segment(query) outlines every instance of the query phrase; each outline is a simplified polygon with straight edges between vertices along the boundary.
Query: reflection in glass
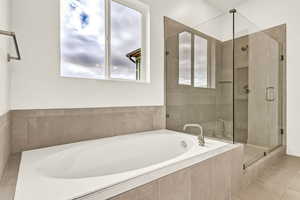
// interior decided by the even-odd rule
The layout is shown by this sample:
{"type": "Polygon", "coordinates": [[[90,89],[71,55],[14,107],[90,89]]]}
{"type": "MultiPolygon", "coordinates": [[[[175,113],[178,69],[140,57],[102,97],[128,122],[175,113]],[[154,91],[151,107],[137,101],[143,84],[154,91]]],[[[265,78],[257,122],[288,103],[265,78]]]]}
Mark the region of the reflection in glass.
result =
{"type": "Polygon", "coordinates": [[[179,33],[179,84],[184,85],[191,85],[191,77],[192,61],[191,63],[192,55],[192,37],[191,33],[187,32],[181,32],[183,33],[179,33]]]}
{"type": "Polygon", "coordinates": [[[61,76],[84,78],[105,79],[105,11],[104,0],[62,0],[61,3],[61,76]]]}
{"type": "Polygon", "coordinates": [[[141,48],[142,34],[142,14],[135,10],[127,7],[121,4],[112,1],[111,4],[111,78],[138,80],[140,79],[141,48]]]}

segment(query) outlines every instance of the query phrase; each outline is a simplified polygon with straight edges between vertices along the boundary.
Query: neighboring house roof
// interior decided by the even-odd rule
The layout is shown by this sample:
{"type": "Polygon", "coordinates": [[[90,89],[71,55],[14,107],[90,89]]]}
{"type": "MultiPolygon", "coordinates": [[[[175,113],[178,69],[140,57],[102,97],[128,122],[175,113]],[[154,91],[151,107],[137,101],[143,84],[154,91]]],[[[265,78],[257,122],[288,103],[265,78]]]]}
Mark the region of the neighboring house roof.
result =
{"type": "Polygon", "coordinates": [[[141,48],[140,48],[138,49],[137,49],[127,54],[126,57],[127,57],[134,63],[136,63],[136,61],[140,56],[141,58],[141,48]],[[136,59],[133,59],[134,58],[136,59]]]}

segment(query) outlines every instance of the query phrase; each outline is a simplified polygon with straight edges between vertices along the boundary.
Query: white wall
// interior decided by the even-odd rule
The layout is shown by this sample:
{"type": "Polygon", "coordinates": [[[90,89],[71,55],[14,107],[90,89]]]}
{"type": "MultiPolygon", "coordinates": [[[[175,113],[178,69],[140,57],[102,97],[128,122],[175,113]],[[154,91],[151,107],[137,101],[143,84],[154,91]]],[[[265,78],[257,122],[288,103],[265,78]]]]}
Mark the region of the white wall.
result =
{"type": "Polygon", "coordinates": [[[287,23],[287,152],[291,155],[300,156],[300,125],[299,127],[300,100],[299,79],[300,69],[299,51],[300,45],[300,25],[299,21],[300,17],[300,11],[299,13],[300,4],[300,0],[291,0],[287,1],[277,0],[251,0],[239,7],[238,10],[261,28],[266,28],[285,23],[287,23]]]}
{"type": "MultiPolygon", "coordinates": [[[[4,36],[0,35],[0,116],[5,113],[9,110],[9,80],[10,78],[8,65],[7,61],[8,45],[9,38],[8,38],[4,36]]],[[[9,11],[10,9],[9,0],[0,0],[0,30],[8,30],[10,29],[9,24],[9,11]]]]}
{"type": "MultiPolygon", "coordinates": [[[[23,57],[21,62],[15,62],[13,66],[12,78],[11,101],[11,105],[12,109],[30,109],[92,107],[125,106],[156,105],[163,105],[163,72],[161,67],[162,62],[155,59],[156,55],[153,53],[152,57],[151,84],[140,84],[125,82],[116,82],[96,80],[66,78],[60,77],[59,73],[60,69],[59,60],[59,0],[28,0],[24,1],[12,0],[12,26],[18,35],[20,43],[20,49],[23,57]]],[[[157,35],[151,38],[155,42],[157,35]]]]}
{"type": "Polygon", "coordinates": [[[12,27],[17,33],[23,58],[21,62],[14,62],[12,75],[11,98],[11,105],[12,109],[64,108],[87,107],[133,106],[154,105],[164,105],[164,59],[163,50],[164,46],[163,23],[163,16],[167,15],[185,23],[193,25],[205,19],[212,17],[214,10],[200,0],[181,0],[177,0],[176,3],[172,0],[143,0],[150,5],[151,19],[151,84],[140,84],[125,82],[118,82],[95,80],[65,78],[59,77],[59,0],[28,0],[24,1],[12,0],[12,27]]]}

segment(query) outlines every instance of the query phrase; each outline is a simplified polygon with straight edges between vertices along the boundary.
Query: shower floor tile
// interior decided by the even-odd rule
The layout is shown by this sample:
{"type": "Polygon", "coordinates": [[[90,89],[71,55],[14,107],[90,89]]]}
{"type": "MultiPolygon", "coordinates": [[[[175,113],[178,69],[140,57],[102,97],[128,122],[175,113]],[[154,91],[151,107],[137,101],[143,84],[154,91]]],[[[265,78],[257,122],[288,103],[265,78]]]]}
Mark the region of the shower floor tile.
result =
{"type": "Polygon", "coordinates": [[[257,158],[262,157],[267,150],[267,148],[262,147],[249,144],[244,144],[244,163],[248,163],[256,160],[257,158]]]}

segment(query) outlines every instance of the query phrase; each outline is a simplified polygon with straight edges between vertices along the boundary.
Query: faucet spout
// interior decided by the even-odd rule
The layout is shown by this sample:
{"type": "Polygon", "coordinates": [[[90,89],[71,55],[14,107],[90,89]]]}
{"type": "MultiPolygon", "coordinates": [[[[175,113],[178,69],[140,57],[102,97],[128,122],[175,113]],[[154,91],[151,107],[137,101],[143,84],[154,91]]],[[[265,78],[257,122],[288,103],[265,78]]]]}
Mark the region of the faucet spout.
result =
{"type": "Polygon", "coordinates": [[[200,134],[198,136],[198,141],[200,146],[205,146],[205,140],[203,132],[203,127],[199,124],[185,124],[183,128],[183,131],[185,131],[189,128],[198,128],[200,130],[200,134]]]}

